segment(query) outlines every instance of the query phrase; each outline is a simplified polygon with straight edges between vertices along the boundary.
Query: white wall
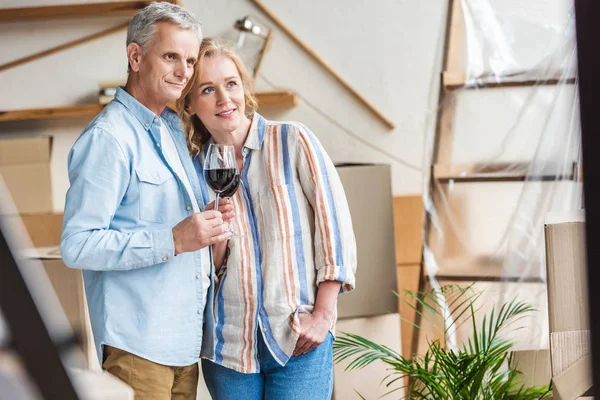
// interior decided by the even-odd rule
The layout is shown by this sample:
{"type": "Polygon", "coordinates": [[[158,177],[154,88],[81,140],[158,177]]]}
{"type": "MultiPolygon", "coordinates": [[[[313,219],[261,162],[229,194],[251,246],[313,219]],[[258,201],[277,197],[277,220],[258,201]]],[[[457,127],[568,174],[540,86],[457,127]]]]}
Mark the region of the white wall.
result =
{"type": "MultiPolygon", "coordinates": [[[[268,0],[264,3],[362,94],[396,124],[397,129],[390,131],[288,37],[276,28],[274,42],[264,61],[257,84],[257,89],[269,89],[271,84],[292,89],[301,96],[300,104],[292,108],[269,107],[262,110],[267,118],[301,121],[310,127],[320,139],[335,162],[369,162],[390,163],[393,167],[393,189],[395,194],[412,194],[421,192],[421,172],[424,132],[429,108],[428,100],[435,78],[445,0],[348,2],[339,0],[313,0],[297,3],[268,0]],[[360,139],[416,167],[411,168],[363,144],[360,139]]],[[[8,110],[66,105],[94,101],[98,82],[125,78],[126,64],[124,31],[107,37],[0,73],[0,110],[8,110]]],[[[0,63],[4,63],[120,23],[124,18],[95,18],[5,23],[0,24],[0,63]]],[[[70,147],[85,126],[88,118],[0,123],[0,134],[15,133],[22,135],[53,135],[55,139],[52,161],[55,210],[62,210],[67,187],[66,158],[70,147]]],[[[253,15],[274,26],[251,2],[243,0],[213,0],[201,1],[183,0],[183,4],[200,18],[205,35],[232,36],[234,20],[247,15],[253,15]]],[[[73,0],[27,0],[27,6],[67,4],[73,0]]],[[[4,0],[1,7],[21,7],[24,2],[20,0],[4,0]]]]}

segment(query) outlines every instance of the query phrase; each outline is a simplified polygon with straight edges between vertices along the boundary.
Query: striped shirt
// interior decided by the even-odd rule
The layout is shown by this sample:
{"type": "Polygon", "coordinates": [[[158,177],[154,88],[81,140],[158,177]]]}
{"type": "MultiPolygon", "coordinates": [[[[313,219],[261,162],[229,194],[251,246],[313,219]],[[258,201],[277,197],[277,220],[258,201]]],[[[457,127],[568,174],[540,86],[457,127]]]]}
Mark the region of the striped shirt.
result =
{"type": "MultiPolygon", "coordinates": [[[[318,283],[330,280],[342,282],[342,291],[353,290],[355,283],[356,259],[356,246],[349,209],[342,185],[334,166],[317,139],[305,126],[295,123],[268,121],[255,112],[243,150],[242,184],[232,199],[236,213],[233,227],[245,237],[230,239],[231,255],[216,289],[215,304],[216,331],[215,362],[223,366],[244,373],[260,372],[257,350],[257,334],[262,334],[271,354],[282,366],[290,359],[300,333],[298,313],[311,311],[315,302],[318,283]]],[[[207,186],[202,173],[203,153],[194,159],[205,202],[212,201],[215,195],[207,186]]],[[[335,316],[330,326],[333,334],[335,326],[335,316]]]]}

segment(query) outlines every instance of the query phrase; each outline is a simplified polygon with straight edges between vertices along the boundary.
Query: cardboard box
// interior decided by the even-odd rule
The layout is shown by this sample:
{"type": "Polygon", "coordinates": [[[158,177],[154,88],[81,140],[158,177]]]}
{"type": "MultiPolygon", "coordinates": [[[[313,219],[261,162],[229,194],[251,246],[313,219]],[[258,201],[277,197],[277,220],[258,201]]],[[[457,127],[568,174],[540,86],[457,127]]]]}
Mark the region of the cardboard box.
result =
{"type": "Polygon", "coordinates": [[[21,228],[21,224],[25,229],[29,237],[30,241],[26,240],[25,243],[19,244],[20,248],[37,247],[44,247],[59,246],[62,229],[63,213],[44,213],[42,214],[8,215],[1,217],[8,226],[9,232],[16,231],[21,228]]]}
{"type": "Polygon", "coordinates": [[[50,160],[52,137],[45,137],[6,139],[0,140],[0,173],[9,191],[19,213],[49,213],[53,210],[50,168],[50,160]]]}
{"type": "Polygon", "coordinates": [[[550,332],[590,330],[589,325],[587,285],[587,274],[585,248],[585,226],[583,210],[573,212],[549,214],[545,222],[545,236],[548,292],[548,300],[550,332]]]}
{"type": "Polygon", "coordinates": [[[335,166],[344,187],[350,210],[356,241],[358,262],[355,291],[340,295],[338,302],[338,318],[353,318],[379,315],[398,312],[398,298],[393,292],[397,290],[396,283],[396,268],[394,230],[393,199],[391,187],[391,171],[389,165],[342,164],[335,166]]]}
{"type": "MultiPolygon", "coordinates": [[[[390,367],[381,361],[377,361],[362,369],[350,371],[345,371],[348,362],[344,362],[334,365],[334,377],[333,400],[358,399],[357,391],[367,399],[375,399],[392,389],[381,384],[382,379],[391,372],[390,367]]],[[[400,319],[398,314],[389,314],[374,317],[339,320],[336,329],[337,333],[346,332],[362,336],[377,344],[384,345],[400,353],[400,319]]],[[[395,392],[390,398],[400,399],[404,397],[404,389],[395,392]]],[[[398,380],[393,388],[400,387],[404,384],[402,380],[398,380]]]]}
{"type": "Polygon", "coordinates": [[[422,245],[423,221],[424,210],[422,197],[419,194],[414,196],[397,196],[393,198],[394,210],[395,242],[397,264],[405,265],[413,265],[421,262],[422,245]]]}
{"type": "Polygon", "coordinates": [[[518,370],[524,374],[519,379],[521,384],[527,387],[536,387],[549,385],[551,380],[550,352],[546,348],[545,350],[530,350],[516,351],[512,353],[512,357],[510,361],[510,367],[518,370]]]}
{"type": "Polygon", "coordinates": [[[550,348],[553,382],[553,397],[558,400],[566,400],[585,395],[592,385],[590,345],[590,325],[588,309],[585,223],[585,215],[582,209],[567,212],[548,213],[545,223],[545,235],[550,337],[550,348]]]}
{"type": "Polygon", "coordinates": [[[62,308],[74,332],[78,334],[82,341],[82,350],[86,358],[89,369],[96,370],[100,368],[95,349],[84,287],[82,274],[81,270],[68,268],[63,262],[58,247],[48,247],[44,248],[29,249],[22,252],[22,257],[40,260],[50,281],[62,308]]]}
{"type": "Polygon", "coordinates": [[[410,305],[416,307],[416,300],[406,293],[406,291],[417,293],[419,289],[419,280],[421,271],[420,264],[415,264],[411,265],[398,265],[397,270],[397,281],[399,298],[398,298],[401,321],[402,343],[402,355],[407,358],[412,358],[413,335],[417,332],[414,325],[415,319],[415,311],[410,305]]]}

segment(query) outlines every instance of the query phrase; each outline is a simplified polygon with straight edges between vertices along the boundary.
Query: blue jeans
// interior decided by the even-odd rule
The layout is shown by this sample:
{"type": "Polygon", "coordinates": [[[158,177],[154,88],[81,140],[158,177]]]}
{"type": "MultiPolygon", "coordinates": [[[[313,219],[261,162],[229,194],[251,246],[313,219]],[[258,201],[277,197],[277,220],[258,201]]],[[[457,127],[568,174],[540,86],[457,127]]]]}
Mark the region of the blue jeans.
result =
{"type": "Polygon", "coordinates": [[[208,360],[202,359],[202,369],[206,385],[213,399],[220,400],[240,399],[257,400],[320,400],[331,399],[333,384],[333,372],[332,349],[333,337],[330,332],[323,343],[309,353],[296,357],[292,356],[284,367],[280,366],[270,353],[259,330],[258,335],[258,353],[261,372],[257,373],[245,374],[219,365],[208,360]]]}

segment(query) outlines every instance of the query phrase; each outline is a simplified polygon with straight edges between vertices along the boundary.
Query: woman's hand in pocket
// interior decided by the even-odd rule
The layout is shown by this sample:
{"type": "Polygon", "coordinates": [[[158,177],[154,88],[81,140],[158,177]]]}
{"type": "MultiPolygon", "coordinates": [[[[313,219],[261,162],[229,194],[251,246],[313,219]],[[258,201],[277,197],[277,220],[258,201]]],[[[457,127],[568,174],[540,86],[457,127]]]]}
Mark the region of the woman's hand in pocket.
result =
{"type": "Polygon", "coordinates": [[[309,352],[321,344],[327,338],[331,324],[331,319],[326,318],[324,314],[312,312],[314,313],[299,313],[298,316],[301,328],[301,332],[292,356],[299,356],[309,352]]]}

